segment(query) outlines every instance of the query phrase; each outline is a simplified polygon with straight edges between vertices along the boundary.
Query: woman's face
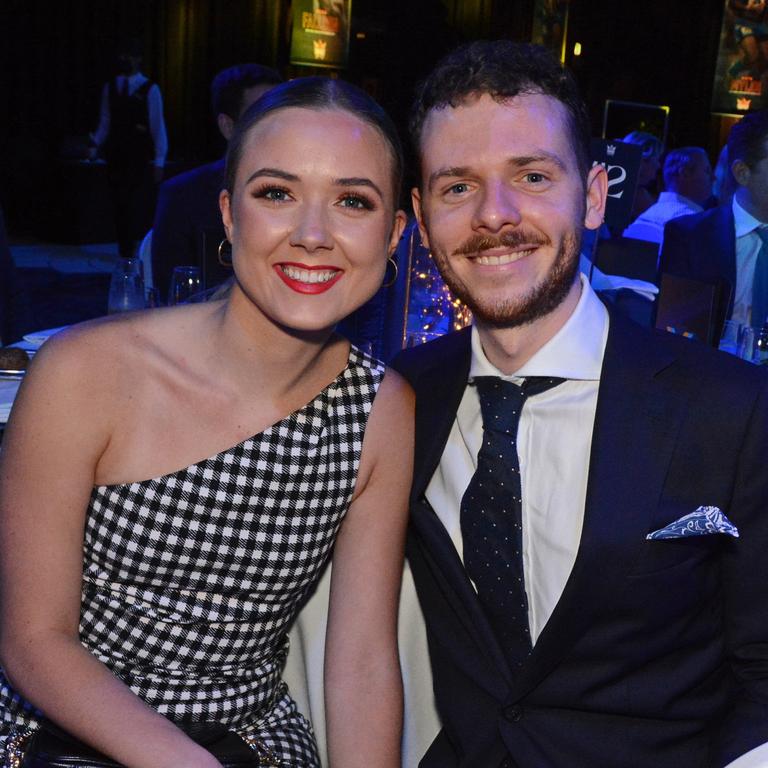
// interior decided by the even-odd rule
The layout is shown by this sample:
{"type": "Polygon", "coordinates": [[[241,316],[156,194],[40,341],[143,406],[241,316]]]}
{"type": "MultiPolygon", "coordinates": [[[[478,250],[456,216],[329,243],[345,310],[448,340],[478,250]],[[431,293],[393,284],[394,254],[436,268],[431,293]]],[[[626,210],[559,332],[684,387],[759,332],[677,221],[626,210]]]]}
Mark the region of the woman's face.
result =
{"type": "Polygon", "coordinates": [[[388,255],[394,250],[406,220],[402,211],[395,212],[390,146],[374,127],[345,110],[289,107],[275,111],[256,124],[246,137],[231,195],[224,190],[220,199],[224,225],[233,250],[233,264],[237,282],[235,291],[247,296],[263,315],[280,326],[303,332],[330,328],[369,299],[381,285],[388,255]]]}

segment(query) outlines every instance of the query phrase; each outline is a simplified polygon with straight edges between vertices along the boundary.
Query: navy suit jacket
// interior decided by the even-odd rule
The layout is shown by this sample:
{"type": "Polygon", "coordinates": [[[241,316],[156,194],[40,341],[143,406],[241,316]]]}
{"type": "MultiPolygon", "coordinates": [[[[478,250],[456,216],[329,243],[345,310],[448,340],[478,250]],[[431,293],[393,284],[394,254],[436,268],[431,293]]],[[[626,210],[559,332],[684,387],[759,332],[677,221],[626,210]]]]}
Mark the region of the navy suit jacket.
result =
{"type": "Polygon", "coordinates": [[[400,354],[392,364],[411,382],[417,396],[416,459],[407,553],[426,620],[437,706],[444,727],[420,764],[425,768],[457,768],[585,766],[592,768],[682,768],[718,766],[768,740],[768,377],[764,371],[689,340],[643,329],[612,314],[599,389],[582,535],[575,564],[559,602],[521,670],[510,670],[448,535],[424,495],[442,453],[467,381],[470,362],[470,337],[468,329],[400,354]],[[669,541],[648,541],[645,536],[702,505],[718,506],[739,529],[740,539],[713,534],[669,541]]]}
{"type": "Polygon", "coordinates": [[[666,223],[660,259],[660,271],[709,282],[721,280],[730,288],[727,315],[731,315],[736,285],[736,261],[735,228],[731,203],[701,212],[675,218],[666,223]]]}
{"type": "Polygon", "coordinates": [[[173,177],[160,186],[152,234],[152,260],[154,285],[159,289],[162,300],[166,298],[174,265],[200,265],[204,257],[203,250],[203,234],[214,249],[225,236],[218,200],[220,192],[224,185],[224,160],[222,159],[173,177]]]}

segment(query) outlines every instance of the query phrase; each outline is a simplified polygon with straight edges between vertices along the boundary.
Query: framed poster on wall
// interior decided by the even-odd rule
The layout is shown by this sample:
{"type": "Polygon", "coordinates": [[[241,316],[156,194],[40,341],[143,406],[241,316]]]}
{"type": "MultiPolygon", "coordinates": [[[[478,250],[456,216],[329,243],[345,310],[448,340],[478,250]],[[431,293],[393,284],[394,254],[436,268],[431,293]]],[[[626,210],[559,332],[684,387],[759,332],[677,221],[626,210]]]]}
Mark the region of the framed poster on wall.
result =
{"type": "Polygon", "coordinates": [[[531,41],[536,44],[541,45],[547,48],[560,58],[561,62],[565,62],[565,48],[567,41],[567,35],[569,0],[534,0],[534,6],[533,25],[531,41]]]}
{"type": "Polygon", "coordinates": [[[351,0],[292,0],[292,29],[290,55],[290,64],[341,69],[347,66],[351,11],[351,0]]]}
{"type": "Polygon", "coordinates": [[[768,106],[768,23],[768,3],[764,0],[724,0],[723,20],[713,86],[712,111],[727,114],[738,114],[768,106]]]}

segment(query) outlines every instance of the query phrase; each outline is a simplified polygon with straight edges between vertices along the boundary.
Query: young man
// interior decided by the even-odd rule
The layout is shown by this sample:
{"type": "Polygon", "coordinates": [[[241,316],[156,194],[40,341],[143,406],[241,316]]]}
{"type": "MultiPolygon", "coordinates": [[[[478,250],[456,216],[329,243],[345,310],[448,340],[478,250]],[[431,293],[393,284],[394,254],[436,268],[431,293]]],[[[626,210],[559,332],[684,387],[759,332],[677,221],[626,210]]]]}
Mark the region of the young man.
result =
{"type": "Polygon", "coordinates": [[[408,555],[428,628],[436,699],[443,729],[421,762],[423,768],[580,766],[622,768],[720,766],[768,740],[768,471],[768,382],[764,372],[685,339],[648,332],[608,312],[576,269],[582,228],[600,226],[606,193],[605,172],[588,164],[589,122],[571,77],[543,48],[498,41],[473,43],[449,55],[422,85],[411,126],[421,163],[421,184],[412,194],[420,229],[448,285],[474,311],[474,327],[401,354],[394,362],[417,392],[416,461],[408,555]]]}

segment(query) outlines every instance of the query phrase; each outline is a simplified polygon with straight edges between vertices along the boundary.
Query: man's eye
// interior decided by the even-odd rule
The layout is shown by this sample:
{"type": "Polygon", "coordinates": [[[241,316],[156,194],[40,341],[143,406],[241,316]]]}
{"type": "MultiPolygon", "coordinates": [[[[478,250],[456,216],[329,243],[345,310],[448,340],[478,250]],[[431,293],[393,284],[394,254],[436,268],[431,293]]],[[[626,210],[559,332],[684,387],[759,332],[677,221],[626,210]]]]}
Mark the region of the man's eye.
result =
{"type": "Polygon", "coordinates": [[[447,193],[454,195],[458,195],[466,193],[469,189],[469,185],[465,183],[461,182],[452,185],[448,188],[447,193]]]}
{"type": "Polygon", "coordinates": [[[535,172],[531,172],[526,174],[524,178],[528,183],[537,184],[541,183],[547,180],[543,173],[535,172]]]}
{"type": "Polygon", "coordinates": [[[360,210],[370,210],[374,207],[369,199],[361,195],[355,194],[349,194],[343,196],[340,201],[341,207],[360,210]]]}

